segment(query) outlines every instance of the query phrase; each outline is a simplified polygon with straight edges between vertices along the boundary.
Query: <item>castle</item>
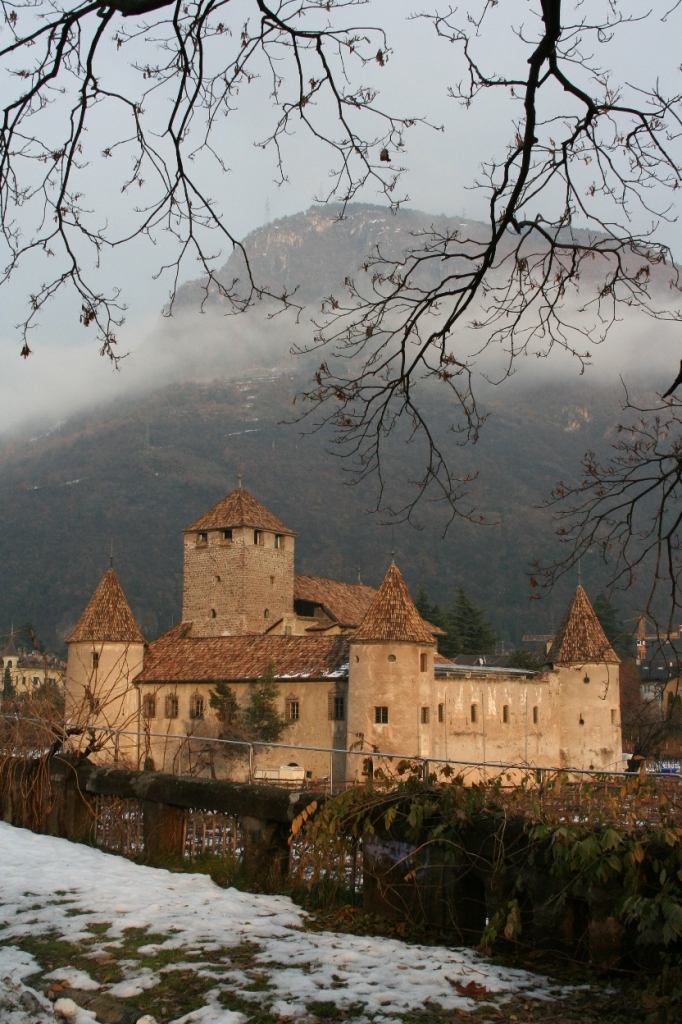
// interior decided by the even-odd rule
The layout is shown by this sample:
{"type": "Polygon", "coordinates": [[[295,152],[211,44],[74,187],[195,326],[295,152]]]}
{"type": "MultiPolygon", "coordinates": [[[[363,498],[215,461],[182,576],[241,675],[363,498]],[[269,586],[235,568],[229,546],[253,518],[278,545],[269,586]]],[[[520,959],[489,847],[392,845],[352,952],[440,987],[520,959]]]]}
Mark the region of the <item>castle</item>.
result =
{"type": "MultiPolygon", "coordinates": [[[[292,764],[312,778],[358,779],[367,768],[367,753],[382,752],[471,763],[490,762],[601,769],[622,767],[618,657],[610,646],[582,586],[577,588],[540,671],[457,664],[437,654],[437,628],[422,620],[397,565],[391,564],[378,590],[363,584],[294,574],[296,534],[239,484],[238,488],[184,530],[183,620],[153,641],[144,640],[112,566],[105,574],[68,640],[66,683],[67,721],[85,727],[118,730],[117,751],[131,766],[183,771],[181,736],[207,740],[218,735],[218,723],[208,699],[218,682],[227,683],[243,707],[253,684],[273,664],[281,712],[288,724],[283,741],[292,749],[260,751],[270,765],[292,764]],[[365,751],[365,756],[352,756],[344,751],[365,751]],[[334,748],[337,754],[306,748],[334,748]]],[[[243,761],[223,764],[222,771],[242,771],[243,761]]]]}

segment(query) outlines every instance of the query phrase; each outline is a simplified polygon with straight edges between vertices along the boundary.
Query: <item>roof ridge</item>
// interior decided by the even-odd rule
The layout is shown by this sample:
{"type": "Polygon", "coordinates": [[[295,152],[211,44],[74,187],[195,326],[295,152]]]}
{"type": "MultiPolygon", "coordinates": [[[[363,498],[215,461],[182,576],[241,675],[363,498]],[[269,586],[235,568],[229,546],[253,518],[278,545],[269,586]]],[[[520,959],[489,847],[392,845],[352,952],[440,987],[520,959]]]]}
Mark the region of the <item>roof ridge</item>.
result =
{"type": "Polygon", "coordinates": [[[128,603],[118,578],[113,568],[108,568],[90,599],[75,628],[67,638],[67,643],[84,641],[105,642],[144,643],[145,641],[128,603]]]}
{"type": "Polygon", "coordinates": [[[546,657],[547,663],[560,664],[606,662],[620,664],[620,658],[613,649],[607,637],[583,587],[579,584],[575,591],[546,657]]]}
{"type": "Polygon", "coordinates": [[[352,642],[391,641],[435,645],[435,640],[416,608],[403,577],[396,565],[392,562],[360,626],[351,637],[352,642]]]}

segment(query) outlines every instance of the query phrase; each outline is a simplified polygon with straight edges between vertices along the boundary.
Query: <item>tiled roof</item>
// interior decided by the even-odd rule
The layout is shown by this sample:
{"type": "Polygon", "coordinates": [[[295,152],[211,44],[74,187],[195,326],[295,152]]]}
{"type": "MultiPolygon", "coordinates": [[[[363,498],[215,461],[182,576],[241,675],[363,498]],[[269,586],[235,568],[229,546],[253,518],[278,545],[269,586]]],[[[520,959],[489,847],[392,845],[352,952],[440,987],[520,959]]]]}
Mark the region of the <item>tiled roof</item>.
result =
{"type": "Polygon", "coordinates": [[[111,567],[103,577],[71,635],[67,638],[67,642],[91,641],[100,642],[144,643],[144,639],[127,602],[116,573],[111,567]]]}
{"type": "Polygon", "coordinates": [[[145,657],[144,669],[135,682],[157,683],[210,682],[221,680],[252,680],[261,677],[270,663],[274,663],[276,678],[308,679],[346,678],[348,665],[348,638],[342,635],[312,638],[303,636],[266,635],[215,637],[193,637],[185,622],[181,628],[176,627],[149,644],[145,657]]]}
{"type": "Polygon", "coordinates": [[[284,524],[247,491],[240,486],[204,514],[182,532],[237,528],[243,526],[293,536],[297,533],[284,524]]]}
{"type": "Polygon", "coordinates": [[[422,619],[410,595],[402,575],[396,566],[392,563],[362,623],[352,636],[352,641],[382,641],[407,642],[423,644],[434,644],[434,638],[427,625],[422,619]]]}
{"type": "Polygon", "coordinates": [[[596,663],[602,662],[619,663],[620,659],[610,645],[584,589],[579,585],[576,590],[547,655],[546,661],[553,664],[596,663]]]}
{"type": "Polygon", "coordinates": [[[345,583],[317,576],[303,575],[296,575],[294,579],[294,598],[322,605],[329,615],[341,625],[347,627],[359,626],[367,612],[377,591],[373,587],[360,583],[345,583]]]}

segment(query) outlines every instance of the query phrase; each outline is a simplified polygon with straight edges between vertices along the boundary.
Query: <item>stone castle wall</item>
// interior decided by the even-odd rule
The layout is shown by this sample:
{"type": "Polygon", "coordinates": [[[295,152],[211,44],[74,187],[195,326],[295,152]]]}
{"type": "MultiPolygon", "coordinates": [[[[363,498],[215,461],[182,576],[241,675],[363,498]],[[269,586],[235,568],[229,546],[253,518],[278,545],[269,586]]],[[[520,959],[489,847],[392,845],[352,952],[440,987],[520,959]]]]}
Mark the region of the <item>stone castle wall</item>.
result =
{"type": "Polygon", "coordinates": [[[192,621],[194,636],[236,635],[246,633],[262,633],[284,616],[292,617],[293,611],[294,575],[294,537],[279,535],[280,548],[275,546],[275,533],[260,532],[261,543],[254,543],[254,530],[244,527],[232,530],[232,540],[225,540],[222,529],[207,531],[207,542],[201,542],[199,533],[185,533],[184,538],[183,621],[192,621]]]}

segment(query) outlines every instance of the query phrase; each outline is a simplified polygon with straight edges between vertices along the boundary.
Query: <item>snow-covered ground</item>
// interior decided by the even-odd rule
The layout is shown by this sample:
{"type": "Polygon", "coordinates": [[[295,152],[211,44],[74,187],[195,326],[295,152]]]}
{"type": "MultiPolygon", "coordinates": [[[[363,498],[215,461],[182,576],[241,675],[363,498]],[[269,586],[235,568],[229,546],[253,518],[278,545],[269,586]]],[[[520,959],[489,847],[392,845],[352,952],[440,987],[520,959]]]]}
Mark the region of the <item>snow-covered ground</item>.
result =
{"type": "MultiPolygon", "coordinates": [[[[52,1006],[42,993],[46,969],[22,949],[22,938],[52,931],[73,944],[89,941],[88,958],[109,957],[124,943],[126,928],[147,929],[157,940],[139,947],[138,956],[170,949],[181,953],[183,959],[153,972],[134,959],[118,961],[124,979],[103,988],[85,971],[67,966],[52,972],[52,977],[86,993],[98,989],[121,998],[131,998],[160,984],[162,970],[190,969],[216,983],[206,995],[206,1006],[185,1019],[210,1024],[244,1024],[248,1017],[220,1006],[220,992],[234,992],[280,1017],[309,1018],[308,1003],[331,1000],[340,1010],[351,1008],[354,1021],[396,1022],[405,1012],[423,1009],[425,1002],[437,1003],[445,1010],[470,1008],[473,1002],[456,988],[474,982],[496,998],[523,993],[536,998],[553,998],[548,980],[540,976],[496,965],[469,949],[412,945],[391,939],[305,930],[305,913],[286,897],[251,894],[216,886],[207,875],[175,873],[137,865],[125,859],[52,837],[41,836],[0,823],[0,1019],[7,1024],[36,1024],[54,1020],[52,1006]],[[260,991],[253,991],[253,979],[231,961],[230,951],[246,941],[258,947],[255,957],[263,983],[260,991]],[[201,953],[212,953],[211,962],[202,962],[201,953]]],[[[92,1022],[92,1012],[82,1011],[77,1024],[92,1022]]]]}

